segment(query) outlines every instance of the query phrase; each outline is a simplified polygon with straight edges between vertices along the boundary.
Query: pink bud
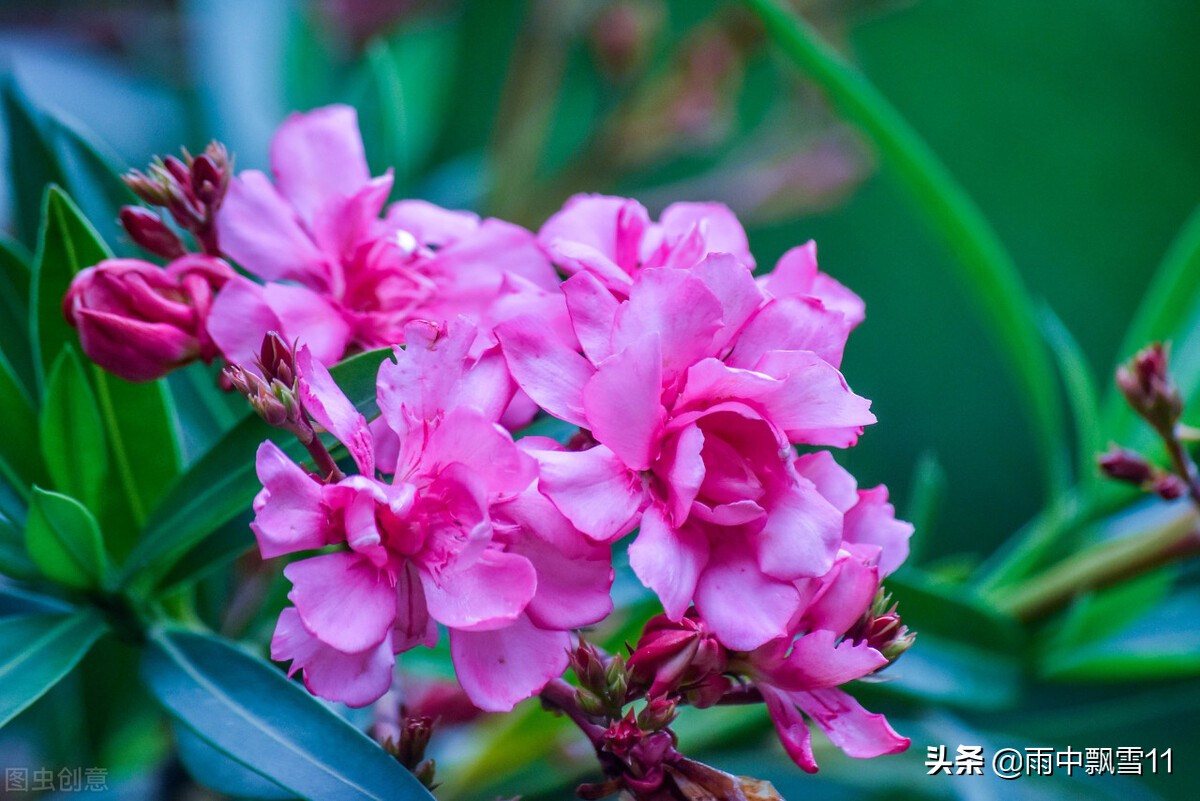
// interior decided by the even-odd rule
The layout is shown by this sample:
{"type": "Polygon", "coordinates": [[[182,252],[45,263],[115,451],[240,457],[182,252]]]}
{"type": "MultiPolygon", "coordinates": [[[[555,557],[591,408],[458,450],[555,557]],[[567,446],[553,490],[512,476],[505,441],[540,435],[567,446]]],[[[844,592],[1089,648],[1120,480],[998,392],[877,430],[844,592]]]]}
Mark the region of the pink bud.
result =
{"type": "Polygon", "coordinates": [[[642,637],[628,661],[628,667],[633,681],[642,685],[649,684],[648,695],[653,696],[685,691],[693,685],[703,684],[710,675],[718,675],[724,671],[726,664],[725,650],[690,609],[688,615],[678,622],[671,621],[665,614],[655,617],[646,624],[642,637]]]}
{"type": "Polygon", "coordinates": [[[69,324],[78,329],[83,350],[92,360],[114,374],[131,381],[151,381],[199,357],[210,362],[218,353],[205,331],[205,318],[212,296],[234,272],[221,260],[192,255],[177,259],[165,268],[136,259],[110,259],[80,272],[73,281],[62,304],[69,324]]]}
{"type": "Polygon", "coordinates": [[[135,243],[145,250],[157,256],[172,259],[185,255],[186,251],[180,237],[166,225],[157,214],[147,209],[135,206],[125,206],[120,210],[119,219],[121,225],[135,243]]]}
{"type": "Polygon", "coordinates": [[[1149,463],[1139,453],[1115,447],[1099,457],[1098,462],[1100,469],[1108,478],[1137,485],[1143,485],[1152,478],[1153,470],[1149,463]]]}

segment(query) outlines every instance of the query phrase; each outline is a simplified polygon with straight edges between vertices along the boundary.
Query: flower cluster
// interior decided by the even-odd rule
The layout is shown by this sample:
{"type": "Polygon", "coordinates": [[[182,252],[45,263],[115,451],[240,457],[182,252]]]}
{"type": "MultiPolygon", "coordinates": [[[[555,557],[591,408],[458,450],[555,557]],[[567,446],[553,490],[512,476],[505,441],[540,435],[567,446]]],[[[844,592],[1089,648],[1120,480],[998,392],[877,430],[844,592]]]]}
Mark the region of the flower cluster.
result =
{"type": "MultiPolygon", "coordinates": [[[[352,109],[332,107],[289,117],[271,143],[271,173],[211,174],[217,161],[204,161],[200,194],[221,210],[204,238],[224,255],[179,255],[172,239],[166,269],[142,262],[106,261],[79,276],[65,305],[91,358],[132,380],[152,379],[191,359],[226,359],[226,377],[268,422],[294,433],[312,457],[310,470],[268,440],[258,450],[254,532],[264,558],[302,554],[283,570],[292,587],[270,648],[317,695],[361,707],[390,689],[396,654],[446,637],[462,689],[481,710],[507,710],[533,694],[575,718],[597,748],[608,782],[588,792],[626,791],[639,798],[691,797],[687,788],[724,786],[734,779],[681,756],[669,728],[678,705],[704,706],[748,699],[766,703],[787,751],[804,770],[814,770],[808,719],[853,757],[901,751],[909,742],[838,687],[889,665],[912,640],[879,585],[906,558],[911,526],[896,519],[884,486],[862,491],[826,448],[849,448],[876,418],[839,372],[849,333],[865,318],[861,299],[818,269],[813,243],[792,249],[761,278],[737,217],[721,204],[674,203],[655,220],[633,199],[575,196],[535,234],[509,223],[409,200],[388,204],[392,176],[370,177],[352,109]],[[611,613],[612,548],[627,546],[630,566],[663,607],[628,658],[602,656],[576,634],[611,613]],[[327,368],[351,353],[391,346],[377,378],[378,419],[370,423],[335,384],[327,368]],[[512,434],[539,413],[579,429],[564,440],[512,434]],[[577,694],[560,679],[570,660],[581,682],[577,694]]],[[[134,241],[159,243],[142,222],[134,241]]]]}

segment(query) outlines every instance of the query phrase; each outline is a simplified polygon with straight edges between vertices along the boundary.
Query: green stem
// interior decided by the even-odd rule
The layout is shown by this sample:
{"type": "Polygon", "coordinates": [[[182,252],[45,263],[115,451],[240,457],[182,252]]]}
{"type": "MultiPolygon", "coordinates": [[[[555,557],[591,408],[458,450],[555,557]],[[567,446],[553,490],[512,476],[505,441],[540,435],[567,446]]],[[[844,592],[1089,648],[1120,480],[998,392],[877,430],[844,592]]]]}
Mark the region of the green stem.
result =
{"type": "Polygon", "coordinates": [[[1058,609],[1079,594],[1123,581],[1189,555],[1200,553],[1200,534],[1196,511],[1189,510],[1156,530],[1100,544],[1069,558],[1042,574],[1031,578],[996,600],[1001,610],[1024,620],[1032,620],[1058,609]]]}
{"type": "Polygon", "coordinates": [[[953,253],[960,278],[967,285],[994,338],[1023,390],[1022,397],[1034,426],[1045,480],[1051,495],[1065,488],[1069,477],[1069,464],[1054,372],[1027,295],[1015,265],[986,219],[928,146],[870,82],[816,35],[807,24],[775,0],[742,0],[760,18],[779,48],[820,87],[844,117],[859,126],[875,143],[885,162],[908,190],[917,208],[953,253]]]}

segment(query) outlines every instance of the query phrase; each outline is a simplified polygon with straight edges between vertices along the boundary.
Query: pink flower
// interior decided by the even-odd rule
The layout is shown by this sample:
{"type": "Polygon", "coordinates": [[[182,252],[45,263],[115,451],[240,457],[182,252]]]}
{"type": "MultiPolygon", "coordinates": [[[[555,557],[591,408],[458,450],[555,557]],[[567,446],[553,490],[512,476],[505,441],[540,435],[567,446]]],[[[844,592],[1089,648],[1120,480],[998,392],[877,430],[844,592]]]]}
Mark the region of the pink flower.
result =
{"type": "Polygon", "coordinates": [[[734,214],[724,205],[717,203],[676,203],[667,207],[658,222],[652,222],[645,208],[635,200],[609,196],[580,194],[574,196],[542,226],[537,237],[555,262],[571,275],[582,271],[590,272],[608,289],[618,295],[625,295],[639,271],[658,267],[691,268],[712,253],[730,253],[742,264],[753,270],[754,263],[744,230],[734,214]]]}
{"type": "MultiPolygon", "coordinates": [[[[730,254],[714,254],[685,269],[641,266],[631,279],[623,300],[586,268],[562,285],[582,356],[548,335],[535,319],[522,316],[496,327],[510,369],[519,386],[550,414],[588,430],[598,445],[575,453],[550,446],[538,451],[542,490],[575,526],[600,542],[611,541],[640,524],[640,533],[630,548],[631,565],[643,583],[655,591],[672,619],[679,620],[692,602],[725,645],[747,651],[781,635],[803,602],[795,581],[827,573],[842,540],[842,515],[797,468],[792,444],[852,446],[864,426],[874,421],[867,400],[853,394],[829,358],[839,359],[848,325],[835,334],[779,306],[796,296],[775,296],[754,281],[746,264],[730,254]]],[[[823,302],[803,296],[801,306],[825,314],[823,302]]]]}
{"type": "Polygon", "coordinates": [[[177,258],[164,268],[136,259],[108,259],[75,275],[63,302],[65,318],[78,330],[85,354],[110,372],[131,381],[150,381],[198,358],[210,362],[218,353],[204,326],[215,294],[235,274],[224,262],[207,256],[191,255],[177,258]]]}
{"type": "Polygon", "coordinates": [[[396,202],[379,218],[392,187],[392,174],[370,177],[353,108],[332,105],[306,114],[293,114],[280,127],[271,143],[271,168],[276,183],[259,171],[244,171],[231,183],[217,222],[223,251],[266,285],[239,278],[217,299],[209,329],[229,362],[249,363],[266,330],[279,330],[288,341],[302,340],[321,363],[332,364],[348,352],[403,343],[405,327],[412,320],[448,321],[463,315],[487,325],[499,306],[544,309],[547,303],[562,306],[555,291],[558,279],[529,231],[496,219],[480,220],[473,214],[448,211],[420,201],[396,202]]]}
{"type": "Polygon", "coordinates": [[[409,345],[379,369],[378,400],[395,452],[380,452],[379,466],[390,480],[377,476],[376,439],[312,352],[302,347],[297,358],[302,402],[314,419],[346,445],[361,472],[331,484],[318,483],[268,441],[259,448],[257,467],[264,488],[256,500],[254,528],[264,558],[337,544],[347,549],[293,562],[283,572],[294,585],[289,597],[294,605],[281,615],[272,644],[272,658],[291,661],[313,693],[360,707],[375,700],[390,687],[394,655],[420,644],[431,646],[437,641],[439,623],[449,628],[451,651],[461,684],[476,706],[489,711],[508,710],[565,669],[571,629],[592,623],[609,613],[612,572],[607,549],[584,538],[538,493],[536,464],[496,422],[514,390],[494,349],[474,358],[468,354],[476,332],[466,323],[449,329],[413,322],[404,333],[409,345]]]}
{"type": "Polygon", "coordinates": [[[887,665],[889,660],[866,641],[847,636],[847,631],[868,613],[879,589],[879,570],[872,560],[879,551],[869,546],[850,545],[841,551],[830,573],[803,588],[812,598],[803,614],[791,626],[792,634],[772,641],[749,653],[730,655],[731,670],[751,678],[762,695],[785,750],[800,767],[811,774],[818,769],[812,752],[808,720],[814,722],[838,747],[851,757],[867,758],[904,751],[911,741],[897,734],[882,715],[869,713],[838,685],[869,675],[887,665]]]}

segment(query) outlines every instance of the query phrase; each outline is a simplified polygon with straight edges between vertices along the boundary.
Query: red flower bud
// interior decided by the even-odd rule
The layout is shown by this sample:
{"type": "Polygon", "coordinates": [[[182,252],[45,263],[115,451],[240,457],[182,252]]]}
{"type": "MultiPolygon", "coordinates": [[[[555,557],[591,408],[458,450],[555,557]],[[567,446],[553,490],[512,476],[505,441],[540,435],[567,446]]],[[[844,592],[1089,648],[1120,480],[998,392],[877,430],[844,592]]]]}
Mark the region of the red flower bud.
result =
{"type": "Polygon", "coordinates": [[[212,360],[219,353],[206,332],[205,323],[212,296],[234,273],[223,261],[201,256],[183,256],[164,268],[135,259],[110,259],[77,274],[63,301],[64,315],[78,331],[84,352],[95,362],[116,375],[131,381],[151,381],[195,359],[212,360]]]}
{"type": "Polygon", "coordinates": [[[1153,478],[1153,467],[1138,453],[1113,446],[1110,450],[1098,458],[1098,463],[1101,470],[1108,478],[1141,486],[1153,478]]]}
{"type": "Polygon", "coordinates": [[[119,222],[135,244],[154,255],[173,260],[186,254],[186,250],[180,237],[162,221],[158,215],[144,208],[135,206],[125,206],[120,210],[119,222]]]}
{"type": "Polygon", "coordinates": [[[1168,355],[1162,343],[1155,343],[1138,352],[1131,361],[1117,370],[1116,383],[1131,407],[1160,432],[1168,432],[1180,418],[1183,404],[1182,398],[1168,371],[1168,355]]]}

